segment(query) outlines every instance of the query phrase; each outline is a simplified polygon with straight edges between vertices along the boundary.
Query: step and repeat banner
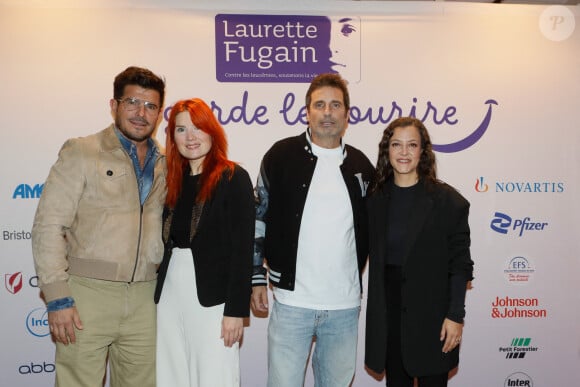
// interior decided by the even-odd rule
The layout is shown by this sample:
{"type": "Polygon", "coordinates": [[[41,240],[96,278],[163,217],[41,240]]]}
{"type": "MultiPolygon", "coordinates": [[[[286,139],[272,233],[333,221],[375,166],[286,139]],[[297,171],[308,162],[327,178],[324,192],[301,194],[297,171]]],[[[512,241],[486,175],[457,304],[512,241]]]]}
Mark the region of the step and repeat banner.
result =
{"type": "MultiPolygon", "coordinates": [[[[51,386],[54,378],[54,349],[33,266],[30,242],[32,221],[45,178],[66,138],[88,135],[102,129],[112,121],[109,106],[114,76],[130,65],[146,66],[167,80],[166,108],[156,136],[162,144],[170,105],[181,98],[200,97],[208,102],[226,129],[230,144],[230,157],[243,165],[255,180],[261,157],[275,141],[305,130],[304,94],[313,75],[323,72],[339,72],[348,80],[353,104],[345,141],[364,151],[375,163],[380,135],[389,122],[404,114],[423,119],[435,145],[440,178],[457,188],[471,203],[470,220],[475,277],[467,294],[467,310],[460,365],[451,375],[450,386],[491,387],[513,386],[548,387],[577,385],[580,378],[580,226],[579,219],[580,111],[580,7],[429,2],[324,1],[306,2],[195,2],[173,1],[106,1],[0,1],[0,102],[1,148],[0,231],[1,317],[0,372],[3,386],[51,386]]],[[[241,352],[242,385],[255,387],[266,386],[267,318],[250,317],[241,352]]],[[[360,328],[358,368],[353,386],[385,385],[368,374],[363,365],[365,300],[364,294],[360,328]]],[[[312,385],[312,372],[309,366],[306,385],[312,385]]]]}

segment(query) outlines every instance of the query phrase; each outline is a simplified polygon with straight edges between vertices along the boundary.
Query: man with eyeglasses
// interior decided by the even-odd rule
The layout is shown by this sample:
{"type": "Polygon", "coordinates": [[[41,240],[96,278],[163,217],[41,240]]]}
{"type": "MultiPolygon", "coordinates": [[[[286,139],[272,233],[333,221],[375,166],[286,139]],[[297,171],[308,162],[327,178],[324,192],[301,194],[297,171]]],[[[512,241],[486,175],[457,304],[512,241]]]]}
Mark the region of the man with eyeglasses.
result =
{"type": "Polygon", "coordinates": [[[162,258],[161,219],[165,193],[165,161],[151,137],[161,117],[165,85],[163,80],[147,69],[130,66],[114,79],[114,98],[109,101],[115,123],[98,133],[82,138],[70,139],[62,147],[57,161],[52,167],[43,189],[35,217],[32,232],[33,256],[41,290],[47,305],[49,327],[56,344],[56,387],[102,385],[109,360],[111,387],[155,387],[156,308],[153,299],[156,276],[156,266],[162,258]]]}

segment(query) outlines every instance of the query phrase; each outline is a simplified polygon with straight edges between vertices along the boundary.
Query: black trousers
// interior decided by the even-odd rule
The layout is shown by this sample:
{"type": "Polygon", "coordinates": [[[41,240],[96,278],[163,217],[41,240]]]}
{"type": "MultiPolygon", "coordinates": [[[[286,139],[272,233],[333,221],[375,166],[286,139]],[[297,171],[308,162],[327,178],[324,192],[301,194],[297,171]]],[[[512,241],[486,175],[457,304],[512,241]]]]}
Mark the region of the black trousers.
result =
{"type": "MultiPolygon", "coordinates": [[[[401,266],[389,265],[385,265],[385,293],[387,312],[387,342],[386,365],[386,386],[391,387],[413,387],[415,377],[407,373],[404,366],[402,358],[401,329],[401,286],[402,270],[401,266]]],[[[417,377],[418,387],[447,387],[448,373],[417,377]]]]}

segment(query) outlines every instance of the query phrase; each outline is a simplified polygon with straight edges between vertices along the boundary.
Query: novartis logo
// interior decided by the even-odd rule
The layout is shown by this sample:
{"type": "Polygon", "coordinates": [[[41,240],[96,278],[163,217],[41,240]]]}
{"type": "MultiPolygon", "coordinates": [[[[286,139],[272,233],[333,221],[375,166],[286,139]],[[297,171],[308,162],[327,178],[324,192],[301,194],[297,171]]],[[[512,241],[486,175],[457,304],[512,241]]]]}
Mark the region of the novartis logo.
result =
{"type": "Polygon", "coordinates": [[[481,175],[476,181],[474,187],[476,192],[484,193],[490,191],[498,193],[515,194],[556,194],[565,192],[565,182],[561,181],[538,180],[538,181],[506,180],[488,181],[481,175]]]}

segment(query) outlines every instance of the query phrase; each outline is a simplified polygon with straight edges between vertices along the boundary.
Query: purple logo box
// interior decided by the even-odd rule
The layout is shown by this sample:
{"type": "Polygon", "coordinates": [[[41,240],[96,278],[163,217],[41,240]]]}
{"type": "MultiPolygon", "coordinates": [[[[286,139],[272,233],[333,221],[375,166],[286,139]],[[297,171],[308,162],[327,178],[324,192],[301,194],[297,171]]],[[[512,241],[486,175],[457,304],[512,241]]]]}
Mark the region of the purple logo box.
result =
{"type": "Polygon", "coordinates": [[[318,73],[333,72],[332,68],[330,44],[331,22],[328,17],[318,16],[217,14],[215,18],[216,79],[220,82],[266,82],[289,83],[309,83],[318,73]]]}

